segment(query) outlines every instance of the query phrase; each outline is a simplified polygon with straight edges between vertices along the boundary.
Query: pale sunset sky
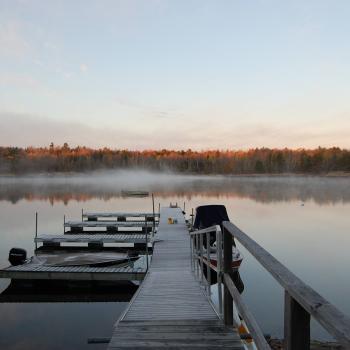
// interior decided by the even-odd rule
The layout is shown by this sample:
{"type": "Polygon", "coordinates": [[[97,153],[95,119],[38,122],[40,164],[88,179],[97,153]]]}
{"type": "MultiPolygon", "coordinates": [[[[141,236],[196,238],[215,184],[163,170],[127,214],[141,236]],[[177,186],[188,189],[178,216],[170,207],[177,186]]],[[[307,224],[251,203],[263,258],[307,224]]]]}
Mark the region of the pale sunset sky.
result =
{"type": "Polygon", "coordinates": [[[265,0],[198,1],[184,0],[71,0],[67,1],[27,0],[0,0],[0,146],[48,146],[50,142],[62,144],[134,149],[159,148],[187,149],[271,147],[311,148],[321,146],[337,146],[350,148],[350,0],[265,0]]]}

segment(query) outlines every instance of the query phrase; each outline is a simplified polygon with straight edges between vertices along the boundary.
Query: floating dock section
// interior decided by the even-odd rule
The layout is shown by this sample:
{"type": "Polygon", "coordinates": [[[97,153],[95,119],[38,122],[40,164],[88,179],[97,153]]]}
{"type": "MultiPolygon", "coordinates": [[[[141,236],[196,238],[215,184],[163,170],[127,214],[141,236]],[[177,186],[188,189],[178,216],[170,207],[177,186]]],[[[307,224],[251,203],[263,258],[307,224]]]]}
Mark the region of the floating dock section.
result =
{"type": "Polygon", "coordinates": [[[53,280],[94,281],[142,281],[146,273],[146,269],[143,267],[136,268],[131,266],[121,267],[103,267],[71,266],[62,267],[60,266],[47,266],[39,265],[33,266],[32,264],[28,265],[24,264],[25,265],[11,266],[0,271],[0,278],[36,280],[53,280]]]}
{"type": "Polygon", "coordinates": [[[142,284],[125,313],[117,323],[112,337],[108,347],[109,350],[138,349],[228,349],[234,350],[244,349],[237,328],[224,326],[205,292],[204,288],[195,277],[191,269],[190,237],[184,217],[180,208],[162,208],[156,241],[154,245],[153,256],[148,272],[142,284]],[[175,219],[176,224],[168,224],[168,218],[175,219]]]}

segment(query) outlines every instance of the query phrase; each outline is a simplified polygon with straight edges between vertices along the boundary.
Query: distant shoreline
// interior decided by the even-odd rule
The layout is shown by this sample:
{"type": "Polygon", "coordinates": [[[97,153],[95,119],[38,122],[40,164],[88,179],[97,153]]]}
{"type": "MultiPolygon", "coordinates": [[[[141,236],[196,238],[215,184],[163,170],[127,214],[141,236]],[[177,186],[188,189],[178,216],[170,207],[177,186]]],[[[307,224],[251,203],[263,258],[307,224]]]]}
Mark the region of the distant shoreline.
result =
{"type": "Polygon", "coordinates": [[[350,177],[350,172],[345,172],[341,171],[337,172],[319,173],[264,173],[228,174],[209,173],[179,172],[155,171],[154,170],[142,169],[122,168],[124,169],[103,169],[81,172],[75,172],[71,171],[67,172],[37,172],[16,174],[14,173],[0,173],[0,179],[9,178],[24,178],[45,177],[49,178],[60,177],[89,176],[119,172],[149,172],[155,175],[160,174],[164,174],[184,176],[197,176],[201,177],[214,176],[228,178],[284,178],[293,177],[297,178],[299,177],[322,178],[346,178],[350,177]]]}
{"type": "Polygon", "coordinates": [[[158,171],[184,174],[207,175],[219,174],[233,176],[292,176],[349,176],[350,170],[350,150],[342,149],[338,147],[310,149],[279,149],[257,148],[244,151],[238,150],[220,150],[194,151],[190,149],[179,151],[165,149],[156,150],[133,151],[118,149],[114,150],[106,148],[100,149],[92,149],[84,147],[78,147],[70,148],[67,143],[60,147],[52,144],[48,147],[37,148],[0,147],[0,174],[22,175],[27,174],[83,174],[87,172],[143,169],[152,172],[158,171]]]}

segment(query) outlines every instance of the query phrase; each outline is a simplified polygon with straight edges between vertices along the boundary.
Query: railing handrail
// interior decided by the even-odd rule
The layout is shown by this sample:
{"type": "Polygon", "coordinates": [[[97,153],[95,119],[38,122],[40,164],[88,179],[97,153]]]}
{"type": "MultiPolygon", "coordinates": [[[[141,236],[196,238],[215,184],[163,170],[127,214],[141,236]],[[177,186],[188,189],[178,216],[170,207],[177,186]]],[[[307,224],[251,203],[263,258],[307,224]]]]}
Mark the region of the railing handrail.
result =
{"type": "Polygon", "coordinates": [[[347,349],[350,349],[350,319],[329,302],[316,292],[316,291],[306,284],[269,253],[256,242],[231,222],[225,221],[223,223],[224,230],[226,230],[246,248],[257,260],[277,281],[310,315],[322,325],[326,331],[347,349]]]}
{"type": "Polygon", "coordinates": [[[190,232],[190,235],[194,235],[203,234],[207,233],[216,232],[217,229],[218,228],[216,227],[220,225],[212,225],[214,226],[210,226],[210,227],[199,230],[195,230],[190,232]]]}
{"type": "MultiPolygon", "coordinates": [[[[210,269],[213,269],[217,274],[218,297],[219,305],[218,314],[222,317],[225,324],[229,325],[233,325],[233,319],[228,324],[226,321],[226,315],[231,311],[225,310],[227,306],[225,302],[226,298],[224,292],[224,306],[222,300],[223,296],[221,284],[223,285],[225,290],[227,289],[235,301],[237,310],[239,310],[250,332],[249,336],[253,339],[258,348],[262,350],[271,350],[271,349],[266,340],[263,333],[253,315],[243,301],[233,281],[229,270],[231,270],[232,252],[231,248],[233,243],[229,244],[230,248],[231,258],[229,258],[229,268],[226,274],[224,264],[225,253],[223,249],[225,243],[222,239],[222,231],[220,225],[215,225],[204,229],[191,232],[191,254],[192,268],[195,273],[200,269],[200,280],[203,284],[204,265],[206,265],[207,275],[207,283],[209,298],[211,293],[210,287],[211,283],[211,274],[210,269]],[[206,243],[207,247],[210,246],[210,241],[209,234],[215,231],[218,250],[216,249],[217,266],[214,266],[211,262],[210,253],[210,249],[203,250],[204,237],[206,237],[206,243]],[[192,259],[197,260],[198,258],[198,264],[194,261],[192,259]],[[223,305],[225,308],[223,311],[223,305]]],[[[238,313],[235,321],[237,327],[239,326],[238,321],[238,313]]],[[[227,307],[232,311],[233,304],[227,307]]],[[[232,240],[231,236],[228,237],[232,240]]]]}

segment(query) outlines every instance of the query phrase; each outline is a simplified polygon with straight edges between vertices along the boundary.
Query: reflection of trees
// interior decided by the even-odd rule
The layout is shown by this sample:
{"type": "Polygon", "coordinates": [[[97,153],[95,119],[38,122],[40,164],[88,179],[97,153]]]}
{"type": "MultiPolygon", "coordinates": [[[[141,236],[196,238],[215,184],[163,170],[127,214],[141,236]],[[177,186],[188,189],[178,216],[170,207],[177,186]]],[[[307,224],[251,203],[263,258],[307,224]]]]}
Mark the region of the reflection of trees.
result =
{"type": "MultiPolygon", "coordinates": [[[[164,199],[171,197],[181,197],[188,199],[197,196],[216,198],[246,198],[265,203],[285,201],[304,201],[313,200],[319,204],[329,204],[341,202],[350,202],[350,178],[280,177],[210,177],[196,178],[188,177],[180,178],[172,177],[167,181],[158,182],[155,174],[153,180],[144,185],[135,183],[134,187],[154,192],[156,197],[164,199]]],[[[0,183],[0,200],[9,201],[15,203],[23,199],[28,201],[39,200],[46,200],[52,204],[59,202],[67,203],[72,200],[82,202],[94,199],[98,199],[107,201],[116,197],[121,197],[121,191],[123,187],[121,181],[106,182],[97,178],[87,183],[83,180],[79,184],[79,181],[56,183],[54,178],[49,181],[41,183],[37,181],[33,183],[28,182],[14,181],[6,183],[0,183]]]]}

